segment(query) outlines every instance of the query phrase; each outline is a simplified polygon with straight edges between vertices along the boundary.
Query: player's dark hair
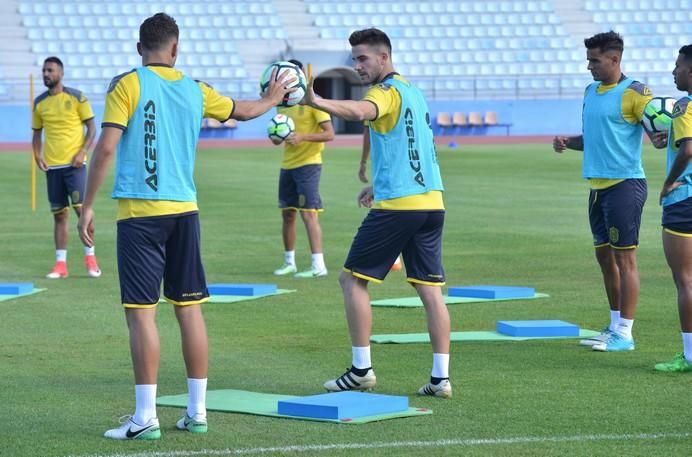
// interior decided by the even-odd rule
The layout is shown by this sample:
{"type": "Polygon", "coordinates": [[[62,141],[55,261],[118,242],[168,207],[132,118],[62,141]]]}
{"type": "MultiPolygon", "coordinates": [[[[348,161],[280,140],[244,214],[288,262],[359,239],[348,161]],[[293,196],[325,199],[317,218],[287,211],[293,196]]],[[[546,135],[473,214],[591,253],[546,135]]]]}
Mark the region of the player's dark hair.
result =
{"type": "Polygon", "coordinates": [[[62,70],[64,68],[63,63],[58,57],[54,56],[49,56],[51,57],[47,57],[44,61],[44,64],[49,63],[53,63],[57,64],[62,70]]]}
{"type": "Polygon", "coordinates": [[[303,66],[302,62],[296,59],[291,59],[287,61],[297,66],[302,70],[303,70],[303,66]]]}
{"type": "Polygon", "coordinates": [[[158,13],[144,20],[139,29],[139,41],[143,49],[150,51],[159,51],[165,46],[169,44],[172,39],[178,40],[179,34],[179,29],[174,18],[165,13],[158,13]]]}
{"type": "Polygon", "coordinates": [[[611,30],[612,31],[597,34],[584,40],[585,47],[588,49],[598,49],[602,52],[611,51],[616,51],[622,54],[624,47],[624,41],[621,35],[611,30]]]}
{"type": "Polygon", "coordinates": [[[690,63],[692,63],[692,44],[682,46],[679,51],[680,54],[684,56],[684,60],[690,63]]]}
{"type": "Polygon", "coordinates": [[[362,44],[366,44],[371,46],[384,45],[391,55],[392,48],[390,40],[386,33],[376,28],[369,28],[362,30],[356,31],[351,34],[349,38],[349,42],[351,46],[356,46],[362,44]]]}

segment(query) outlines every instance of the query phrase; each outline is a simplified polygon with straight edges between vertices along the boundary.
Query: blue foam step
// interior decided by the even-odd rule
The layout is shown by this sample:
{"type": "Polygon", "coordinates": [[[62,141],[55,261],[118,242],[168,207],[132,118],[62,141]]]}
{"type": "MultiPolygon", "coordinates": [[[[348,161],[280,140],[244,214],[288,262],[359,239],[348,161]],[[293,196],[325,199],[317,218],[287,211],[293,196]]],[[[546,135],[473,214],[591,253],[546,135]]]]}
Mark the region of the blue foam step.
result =
{"type": "Polygon", "coordinates": [[[497,321],[496,326],[496,331],[501,334],[518,337],[539,337],[562,336],[579,336],[580,330],[579,326],[571,323],[560,320],[523,320],[521,321],[497,321]]]}
{"type": "Polygon", "coordinates": [[[283,400],[278,402],[278,413],[283,415],[313,418],[344,420],[405,411],[409,409],[408,397],[402,396],[393,396],[350,391],[344,391],[283,400]]]}
{"type": "Polygon", "coordinates": [[[34,287],[33,283],[0,283],[0,295],[18,295],[28,293],[33,291],[34,287]]]}
{"type": "Polygon", "coordinates": [[[245,296],[251,296],[271,294],[276,293],[277,289],[276,284],[244,284],[222,283],[217,284],[208,284],[208,290],[210,295],[222,295],[245,296]]]}
{"type": "Polygon", "coordinates": [[[529,298],[534,297],[535,293],[534,288],[528,287],[500,286],[490,285],[475,285],[477,286],[448,287],[447,295],[451,297],[458,297],[481,298],[490,299],[513,298],[529,298]]]}

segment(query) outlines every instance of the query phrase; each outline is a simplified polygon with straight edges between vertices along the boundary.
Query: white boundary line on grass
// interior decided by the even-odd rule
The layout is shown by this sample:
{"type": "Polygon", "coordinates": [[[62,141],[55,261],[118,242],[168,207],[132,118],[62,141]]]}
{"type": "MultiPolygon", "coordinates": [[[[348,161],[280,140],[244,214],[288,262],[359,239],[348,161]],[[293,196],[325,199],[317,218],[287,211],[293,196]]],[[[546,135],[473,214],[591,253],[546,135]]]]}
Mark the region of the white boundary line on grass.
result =
{"type": "Polygon", "coordinates": [[[276,447],[269,447],[247,448],[215,450],[210,449],[178,451],[155,451],[131,453],[72,455],[67,457],[192,457],[199,456],[222,457],[240,455],[255,455],[292,452],[296,453],[328,451],[333,450],[352,450],[396,448],[407,448],[412,447],[423,448],[457,446],[469,446],[515,444],[547,443],[612,441],[633,440],[652,440],[690,438],[692,433],[655,433],[647,434],[598,435],[585,435],[545,437],[518,437],[479,439],[445,439],[429,441],[401,441],[366,443],[319,444],[315,445],[296,445],[276,447]]]}

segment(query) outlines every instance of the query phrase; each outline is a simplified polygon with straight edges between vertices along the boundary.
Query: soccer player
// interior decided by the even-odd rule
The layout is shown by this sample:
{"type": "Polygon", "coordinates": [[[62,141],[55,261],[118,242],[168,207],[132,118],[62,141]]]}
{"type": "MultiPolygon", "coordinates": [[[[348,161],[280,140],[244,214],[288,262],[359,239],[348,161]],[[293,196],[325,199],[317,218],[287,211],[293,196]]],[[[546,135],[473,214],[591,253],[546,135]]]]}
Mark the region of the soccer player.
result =
{"type": "MultiPolygon", "coordinates": [[[[64,278],[68,277],[67,258],[69,206],[72,206],[79,217],[83,200],[86,177],[86,166],[87,152],[93,142],[96,132],[93,112],[89,102],[84,94],[78,90],[64,86],[62,82],[64,71],[63,62],[57,57],[47,57],[44,62],[42,70],[43,80],[48,90],[34,99],[32,114],[32,127],[33,131],[32,144],[34,159],[38,167],[46,173],[46,178],[49,202],[54,219],[54,240],[56,252],[56,263],[46,277],[52,279],[64,278]],[[42,133],[45,128],[45,147],[42,141],[42,133]]],[[[96,260],[94,246],[84,248],[87,272],[90,277],[100,277],[101,273],[96,260]]]]}
{"type": "Polygon", "coordinates": [[[450,320],[441,291],[445,278],[441,260],[441,247],[444,216],[443,187],[434,144],[428,106],[421,92],[394,70],[391,55],[392,48],[388,36],[380,30],[372,28],[353,32],[349,38],[355,68],[364,83],[373,84],[361,101],[326,100],[315,96],[311,82],[303,102],[344,119],[354,121],[368,121],[372,158],[373,185],[363,189],[358,197],[359,204],[371,208],[356,234],[339,278],[343,293],[347,320],[352,344],[352,366],[342,375],[323,384],[328,391],[365,390],[375,387],[376,378],[372,367],[369,342],[372,319],[367,283],[383,281],[398,254],[402,252],[408,280],[416,290],[425,307],[433,350],[433,366],[430,381],[419,389],[418,394],[449,398],[453,394],[448,371],[449,362],[450,320]]]}
{"type": "Polygon", "coordinates": [[[117,152],[113,198],[118,199],[117,248],[121,295],[130,336],[130,346],[135,378],[135,413],[119,427],[107,431],[104,436],[115,440],[160,438],[160,430],[155,407],[160,348],[155,316],[163,278],[165,299],[174,305],[181,332],[182,350],[187,372],[189,397],[186,413],[176,424],[177,429],[204,434],[208,429],[205,402],[208,366],[208,344],[205,324],[200,305],[209,298],[200,253],[200,231],[193,174],[197,141],[203,118],[210,117],[222,121],[232,118],[240,120],[252,119],[268,111],[293,89],[285,89],[293,81],[288,75],[272,83],[262,99],[255,101],[236,101],[220,95],[205,83],[194,81],[173,68],[177,58],[179,29],[174,19],[163,12],[144,20],[140,27],[137,49],[142,58],[142,66],[113,78],[108,91],[101,134],[95,150],[87,184],[83,209],[78,228],[85,245],[93,245],[94,199],[117,152]]]}
{"type": "MultiPolygon", "coordinates": [[[[322,232],[317,215],[323,210],[319,189],[324,143],[334,140],[334,130],[329,114],[305,105],[297,105],[289,107],[279,107],[277,111],[291,118],[295,125],[295,132],[285,140],[283,159],[280,172],[278,195],[279,207],[282,213],[282,235],[284,246],[284,264],[273,273],[281,276],[296,273],[295,277],[304,278],[323,277],[329,273],[325,265],[322,244],[322,232]],[[311,269],[297,273],[295,257],[296,229],[296,215],[299,211],[306,229],[312,255],[311,269]]],[[[297,60],[289,60],[303,70],[303,64],[297,60]]]]}
{"type": "MultiPolygon", "coordinates": [[[[641,160],[643,126],[641,122],[645,106],[652,97],[650,90],[644,84],[623,75],[621,65],[624,43],[620,35],[612,31],[598,34],[584,40],[587,51],[588,68],[595,82],[586,87],[583,106],[583,134],[575,137],[556,136],[553,141],[554,150],[559,153],[569,149],[584,151],[583,162],[583,177],[589,180],[590,192],[588,204],[589,218],[594,241],[596,259],[601,269],[610,309],[610,323],[600,335],[579,342],[598,351],[627,351],[635,348],[632,330],[640,287],[636,256],[641,215],[647,195],[647,186],[641,160]]],[[[651,138],[658,148],[665,144],[665,134],[651,138]]]]}
{"type": "Polygon", "coordinates": [[[672,273],[678,296],[678,310],[681,327],[683,344],[683,352],[677,354],[670,362],[655,364],[655,370],[666,372],[692,372],[692,165],[689,161],[692,157],[692,94],[692,43],[680,49],[673,72],[674,81],[678,90],[687,92],[687,96],[678,100],[673,110],[672,121],[668,136],[667,169],[667,176],[660,195],[660,200],[663,207],[662,226],[663,246],[667,261],[672,273]]]}

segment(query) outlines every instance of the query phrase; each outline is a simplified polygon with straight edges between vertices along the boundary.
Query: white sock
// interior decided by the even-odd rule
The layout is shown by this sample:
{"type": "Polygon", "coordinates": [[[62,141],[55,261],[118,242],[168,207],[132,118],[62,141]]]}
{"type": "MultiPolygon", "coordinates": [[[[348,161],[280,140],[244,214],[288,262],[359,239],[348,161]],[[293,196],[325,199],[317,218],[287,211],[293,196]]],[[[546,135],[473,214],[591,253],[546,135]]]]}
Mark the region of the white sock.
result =
{"type": "Polygon", "coordinates": [[[295,250],[291,250],[293,251],[285,251],[284,254],[285,259],[285,263],[291,265],[295,265],[295,250]]]}
{"type": "Polygon", "coordinates": [[[95,247],[93,246],[89,247],[85,246],[84,249],[84,255],[87,256],[91,256],[95,255],[95,247]]]}
{"type": "Polygon", "coordinates": [[[320,271],[325,269],[324,258],[323,253],[313,253],[312,256],[312,269],[320,271]]]}
{"type": "Polygon", "coordinates": [[[626,319],[621,317],[617,328],[616,332],[622,336],[628,339],[632,339],[632,330],[634,319],[626,319]]]}
{"type": "Polygon", "coordinates": [[[56,261],[61,262],[66,262],[67,258],[67,250],[65,249],[58,249],[55,251],[56,255],[56,261]]]}
{"type": "Polygon", "coordinates": [[[192,418],[198,416],[206,417],[206,400],[207,378],[199,379],[191,378],[187,378],[188,391],[189,395],[187,409],[187,415],[192,418]]]}
{"type": "Polygon", "coordinates": [[[449,354],[437,353],[433,353],[433,365],[431,373],[431,377],[442,378],[449,378],[449,373],[448,369],[449,365],[449,354]]]}
{"type": "Polygon", "coordinates": [[[352,346],[352,365],[356,368],[363,369],[372,367],[370,352],[370,346],[360,347],[352,346]]]}
{"type": "Polygon", "coordinates": [[[146,425],[151,419],[156,418],[156,393],[157,387],[156,383],[151,385],[135,385],[136,405],[135,412],[132,418],[133,421],[139,425],[146,425]]]}
{"type": "Polygon", "coordinates": [[[614,332],[616,331],[620,320],[620,311],[618,310],[614,310],[616,311],[611,310],[610,313],[610,324],[609,329],[614,332]]]}
{"type": "Polygon", "coordinates": [[[692,361],[692,333],[688,333],[682,332],[683,346],[685,360],[692,361]]]}

